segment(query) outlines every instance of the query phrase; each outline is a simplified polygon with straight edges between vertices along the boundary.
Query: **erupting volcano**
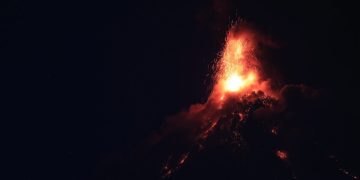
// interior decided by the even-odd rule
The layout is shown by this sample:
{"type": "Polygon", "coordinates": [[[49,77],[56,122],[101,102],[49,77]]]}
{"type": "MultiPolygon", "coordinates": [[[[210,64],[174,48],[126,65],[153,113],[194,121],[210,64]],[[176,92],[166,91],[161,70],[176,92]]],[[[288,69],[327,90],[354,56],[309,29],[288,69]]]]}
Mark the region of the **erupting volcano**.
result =
{"type": "MultiPolygon", "coordinates": [[[[293,93],[297,97],[310,99],[316,95],[316,91],[303,85],[285,85],[279,89],[273,89],[270,85],[270,77],[265,77],[261,64],[261,59],[257,59],[257,47],[259,43],[259,39],[256,33],[250,29],[233,25],[227,33],[224,47],[213,67],[214,73],[214,82],[210,95],[205,103],[192,105],[187,110],[168,118],[161,134],[165,138],[161,141],[166,143],[170,152],[164,160],[161,172],[161,178],[187,179],[183,174],[195,174],[200,172],[195,169],[204,167],[199,162],[212,158],[219,158],[217,163],[226,162],[226,167],[218,166],[206,174],[212,173],[216,175],[219,168],[223,168],[228,176],[235,177],[229,174],[238,176],[237,172],[242,170],[241,177],[252,179],[262,179],[271,175],[280,179],[298,179],[298,175],[292,167],[292,160],[306,164],[302,167],[310,166],[300,159],[293,159],[293,154],[299,154],[300,148],[305,149],[305,145],[310,147],[312,142],[308,141],[298,143],[290,138],[299,138],[299,131],[306,132],[306,128],[291,126],[298,123],[294,110],[293,93]],[[256,161],[256,170],[261,166],[263,173],[250,173],[255,170],[244,170],[256,161]],[[265,165],[274,167],[269,168],[265,165]],[[222,160],[227,157],[227,160],[222,160]]],[[[345,174],[341,167],[337,169],[342,174],[349,175],[354,179],[359,178],[349,173],[345,174]]],[[[307,152],[312,152],[314,157],[318,156],[312,149],[307,152]]],[[[302,175],[305,180],[306,175],[302,175]]]]}
{"type": "Polygon", "coordinates": [[[256,43],[255,34],[249,30],[243,31],[239,31],[237,26],[233,26],[227,34],[225,46],[219,58],[215,64],[214,86],[206,103],[191,106],[189,112],[184,112],[179,115],[171,118],[181,121],[194,121],[198,123],[196,128],[191,130],[191,136],[197,137],[184,147],[184,152],[176,152],[170,156],[163,168],[163,178],[169,177],[177,170],[186,163],[189,158],[210,144],[231,144],[240,147],[245,143],[242,133],[242,129],[254,111],[260,108],[268,108],[277,103],[278,99],[270,90],[268,84],[268,80],[261,76],[261,67],[255,55],[256,43]]]}

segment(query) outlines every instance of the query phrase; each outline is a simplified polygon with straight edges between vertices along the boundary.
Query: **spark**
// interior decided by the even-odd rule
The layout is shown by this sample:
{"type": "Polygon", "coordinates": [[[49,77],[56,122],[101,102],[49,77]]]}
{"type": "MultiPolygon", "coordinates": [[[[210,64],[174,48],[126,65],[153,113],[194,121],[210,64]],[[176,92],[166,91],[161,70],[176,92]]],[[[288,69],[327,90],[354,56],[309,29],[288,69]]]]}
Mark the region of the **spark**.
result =
{"type": "Polygon", "coordinates": [[[289,157],[288,156],[286,152],[281,150],[277,150],[276,153],[276,154],[281,160],[285,160],[289,157]]]}
{"type": "Polygon", "coordinates": [[[279,134],[278,133],[278,131],[276,127],[275,127],[271,129],[271,133],[275,135],[279,134]]]}
{"type": "Polygon", "coordinates": [[[188,153],[187,153],[183,155],[182,154],[181,160],[180,158],[179,165],[185,164],[184,163],[188,157],[188,153]]]}

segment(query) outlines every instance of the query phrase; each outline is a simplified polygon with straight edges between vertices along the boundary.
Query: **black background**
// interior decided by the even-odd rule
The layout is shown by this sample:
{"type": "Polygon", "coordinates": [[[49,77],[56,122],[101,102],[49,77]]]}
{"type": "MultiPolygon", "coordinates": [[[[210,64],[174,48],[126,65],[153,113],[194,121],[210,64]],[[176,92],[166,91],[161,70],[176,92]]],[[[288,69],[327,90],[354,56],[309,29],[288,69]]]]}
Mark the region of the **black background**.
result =
{"type": "MultiPolygon", "coordinates": [[[[1,2],[2,31],[1,48],[2,59],[5,63],[3,86],[10,89],[5,95],[7,100],[4,111],[10,114],[4,121],[9,122],[10,131],[5,131],[5,141],[10,143],[9,166],[15,168],[13,175],[26,179],[103,179],[101,172],[105,169],[111,169],[109,161],[121,162],[125,155],[130,152],[147,137],[158,130],[166,117],[187,108],[191,104],[205,101],[209,92],[211,70],[208,66],[217,56],[222,47],[227,29],[232,21],[240,18],[252,24],[275,42],[276,46],[269,50],[263,56],[265,66],[280,83],[302,83],[314,88],[325,89],[331,94],[329,104],[336,112],[326,112],[336,114],[332,120],[319,119],[324,124],[332,123],[332,127],[337,127],[331,136],[337,152],[350,168],[359,171],[358,138],[359,134],[358,95],[358,49],[359,33],[356,3],[327,1],[323,2],[237,1],[138,1],[131,2],[121,1],[80,1],[40,2],[14,0],[1,2]]],[[[110,178],[119,175],[108,174],[110,178]]],[[[116,169],[108,172],[116,173],[116,169]]]]}

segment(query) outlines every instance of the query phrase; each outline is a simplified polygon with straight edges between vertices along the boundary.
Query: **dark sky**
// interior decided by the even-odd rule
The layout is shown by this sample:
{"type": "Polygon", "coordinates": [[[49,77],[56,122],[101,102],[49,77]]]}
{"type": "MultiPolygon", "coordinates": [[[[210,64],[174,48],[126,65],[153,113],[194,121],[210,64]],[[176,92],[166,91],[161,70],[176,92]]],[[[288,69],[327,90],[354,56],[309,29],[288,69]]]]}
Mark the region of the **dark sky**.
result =
{"type": "Polygon", "coordinates": [[[2,31],[1,48],[2,59],[6,64],[3,77],[10,88],[6,105],[9,109],[8,123],[15,129],[5,135],[14,155],[10,157],[9,167],[16,167],[14,174],[22,179],[96,179],[96,172],[100,171],[103,161],[121,161],[125,152],[133,151],[146,137],[158,130],[166,117],[187,108],[191,104],[205,101],[209,92],[211,70],[208,66],[217,56],[224,42],[225,35],[231,21],[241,19],[251,24],[274,42],[275,46],[265,49],[261,57],[267,70],[281,84],[292,84],[303,83],[313,88],[326,89],[331,95],[330,106],[337,110],[335,123],[340,128],[334,134],[342,147],[337,150],[345,155],[344,159],[360,158],[356,153],[359,149],[357,140],[359,124],[358,105],[359,100],[358,89],[359,32],[357,15],[358,9],[355,3],[328,1],[321,2],[305,1],[290,2],[254,1],[222,1],[218,0],[200,1],[81,1],[39,2],[16,0],[1,2],[1,27],[2,31]]]}

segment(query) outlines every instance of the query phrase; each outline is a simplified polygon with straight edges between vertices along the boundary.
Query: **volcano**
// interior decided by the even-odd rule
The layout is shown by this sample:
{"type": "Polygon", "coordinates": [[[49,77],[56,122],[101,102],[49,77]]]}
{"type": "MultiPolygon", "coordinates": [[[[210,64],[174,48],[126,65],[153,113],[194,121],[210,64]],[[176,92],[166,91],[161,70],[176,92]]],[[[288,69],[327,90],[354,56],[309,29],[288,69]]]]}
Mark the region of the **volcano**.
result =
{"type": "MultiPolygon", "coordinates": [[[[242,151],[246,151],[248,143],[247,139],[253,138],[251,134],[253,132],[247,132],[246,129],[252,129],[258,127],[266,132],[262,132],[265,138],[271,139],[271,137],[266,137],[268,134],[270,136],[275,135],[273,131],[273,124],[276,122],[268,122],[268,124],[264,124],[252,123],[253,114],[256,110],[264,108],[270,108],[279,102],[275,99],[266,95],[261,91],[257,92],[252,92],[251,94],[243,96],[239,99],[232,97],[233,99],[227,101],[223,108],[228,110],[222,113],[219,119],[209,122],[196,139],[196,141],[188,147],[188,151],[184,153],[177,153],[178,157],[172,156],[163,168],[163,178],[170,177],[172,173],[181,168],[185,163],[187,159],[193,158],[205,158],[200,154],[204,151],[207,153],[219,153],[223,155],[215,155],[221,158],[220,159],[229,154],[233,154],[235,158],[231,160],[235,162],[242,162],[235,159],[241,159],[242,159],[242,151]],[[222,153],[219,151],[225,151],[222,153]]],[[[270,147],[263,147],[271,149],[270,147]]]]}
{"type": "MultiPolygon", "coordinates": [[[[257,38],[256,34],[248,29],[240,30],[235,24],[228,32],[224,49],[214,66],[215,74],[215,81],[213,90],[206,103],[191,107],[190,110],[177,117],[172,121],[183,121],[187,119],[192,125],[192,121],[198,122],[190,131],[191,137],[186,141],[185,152],[178,152],[171,156],[163,168],[163,178],[170,177],[172,173],[181,168],[190,157],[207,147],[220,146],[225,146],[233,151],[239,151],[245,148],[248,143],[246,139],[251,138],[251,133],[245,133],[247,129],[255,124],[250,123],[254,112],[263,109],[270,109],[278,103],[278,95],[272,91],[269,85],[269,81],[262,76],[260,63],[256,57],[256,52],[257,38]]],[[[268,121],[261,126],[272,135],[276,135],[273,125],[275,122],[268,121]]],[[[286,159],[284,152],[281,159],[286,159]]]]}
{"type": "Polygon", "coordinates": [[[224,49],[213,65],[214,81],[210,95],[205,103],[191,105],[189,109],[168,118],[157,139],[147,164],[160,169],[157,178],[166,179],[285,179],[358,179],[358,177],[340,166],[336,157],[318,146],[305,121],[310,116],[317,117],[313,107],[318,91],[303,85],[285,85],[280,88],[272,88],[271,83],[271,78],[266,76],[261,65],[261,61],[257,57],[257,46],[261,40],[255,31],[235,24],[230,29],[226,37],[224,49]],[[159,168],[154,161],[161,161],[159,168]]]}

